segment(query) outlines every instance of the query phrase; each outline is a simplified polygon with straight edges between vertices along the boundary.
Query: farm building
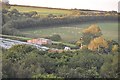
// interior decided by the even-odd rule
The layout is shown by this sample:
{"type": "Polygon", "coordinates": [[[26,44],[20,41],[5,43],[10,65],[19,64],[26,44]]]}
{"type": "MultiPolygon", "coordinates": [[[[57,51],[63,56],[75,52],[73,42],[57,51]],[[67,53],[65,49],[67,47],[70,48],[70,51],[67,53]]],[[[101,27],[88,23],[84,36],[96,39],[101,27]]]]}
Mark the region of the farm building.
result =
{"type": "Polygon", "coordinates": [[[72,49],[69,47],[65,47],[64,50],[67,51],[72,49]]]}
{"type": "Polygon", "coordinates": [[[31,43],[43,45],[48,44],[52,44],[52,41],[49,39],[42,38],[38,38],[38,39],[27,40],[28,43],[31,43]]]}

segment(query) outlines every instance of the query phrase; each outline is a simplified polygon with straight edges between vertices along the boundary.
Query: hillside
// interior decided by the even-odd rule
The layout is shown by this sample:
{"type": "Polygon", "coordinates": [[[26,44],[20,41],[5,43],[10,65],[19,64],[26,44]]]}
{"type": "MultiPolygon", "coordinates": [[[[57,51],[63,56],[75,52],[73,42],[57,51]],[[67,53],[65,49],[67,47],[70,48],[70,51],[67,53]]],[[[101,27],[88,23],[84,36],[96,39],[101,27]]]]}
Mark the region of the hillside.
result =
{"type": "Polygon", "coordinates": [[[72,11],[68,9],[63,9],[55,8],[41,7],[30,6],[20,5],[11,5],[11,9],[10,7],[11,11],[12,9],[16,9],[21,12],[28,12],[35,11],[39,13],[40,14],[46,15],[50,14],[61,15],[62,14],[63,15],[67,14],[71,14],[72,11]]]}
{"type": "Polygon", "coordinates": [[[82,9],[69,9],[57,8],[43,7],[34,6],[20,5],[12,5],[11,3],[11,7],[10,10],[16,9],[20,12],[28,12],[35,11],[39,13],[41,15],[47,15],[51,14],[56,15],[84,15],[82,16],[87,15],[88,16],[93,15],[91,16],[95,15],[99,16],[103,15],[107,16],[105,15],[117,15],[117,11],[104,11],[96,10],[82,9]]]}
{"type": "Polygon", "coordinates": [[[1,74],[3,79],[16,78],[29,78],[42,79],[56,78],[52,80],[61,79],[74,78],[78,79],[87,78],[118,78],[119,76],[118,65],[120,64],[118,61],[118,57],[120,50],[120,45],[118,39],[118,17],[117,13],[113,11],[109,12],[105,11],[106,12],[94,10],[71,9],[50,8],[46,7],[23,6],[21,5],[13,5],[5,4],[2,8],[2,34],[0,34],[1,39],[0,37],[1,44],[0,42],[0,47],[2,51],[0,56],[2,57],[2,73],[0,73],[1,74]]]}

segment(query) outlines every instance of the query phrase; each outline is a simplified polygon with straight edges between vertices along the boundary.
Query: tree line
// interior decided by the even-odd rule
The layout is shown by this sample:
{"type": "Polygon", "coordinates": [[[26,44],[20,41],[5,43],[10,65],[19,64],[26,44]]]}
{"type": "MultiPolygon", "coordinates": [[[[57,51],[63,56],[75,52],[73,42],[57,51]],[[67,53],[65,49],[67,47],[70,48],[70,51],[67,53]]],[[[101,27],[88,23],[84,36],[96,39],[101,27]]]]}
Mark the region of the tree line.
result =
{"type": "Polygon", "coordinates": [[[84,51],[86,50],[80,51],[73,51],[75,52],[69,51],[60,53],[54,52],[56,53],[44,51],[40,51],[34,47],[29,45],[16,45],[11,48],[7,50],[3,49],[2,70],[3,74],[2,75],[3,78],[56,78],[62,79],[67,78],[118,78],[119,71],[118,70],[118,52],[116,52],[113,54],[107,54],[109,55],[104,54],[98,55],[100,54],[94,54],[93,52],[89,51],[84,51]]]}

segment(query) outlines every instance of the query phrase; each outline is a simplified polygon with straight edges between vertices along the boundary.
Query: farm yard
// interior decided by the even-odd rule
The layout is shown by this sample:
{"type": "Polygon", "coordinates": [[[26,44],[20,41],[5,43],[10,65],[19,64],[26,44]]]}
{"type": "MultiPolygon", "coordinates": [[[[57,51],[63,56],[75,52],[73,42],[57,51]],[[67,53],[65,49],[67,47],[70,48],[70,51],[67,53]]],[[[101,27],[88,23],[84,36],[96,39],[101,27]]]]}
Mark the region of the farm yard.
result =
{"type": "MultiPolygon", "coordinates": [[[[24,34],[28,34],[32,36],[30,37],[35,37],[33,36],[40,37],[45,37],[50,36],[55,34],[59,34],[65,42],[78,40],[81,36],[82,30],[87,27],[91,25],[93,23],[89,23],[85,24],[80,24],[72,25],[68,25],[57,27],[43,28],[45,27],[39,28],[33,28],[21,29],[20,32],[21,30],[24,34]]],[[[117,41],[118,39],[118,23],[116,22],[104,22],[106,23],[98,22],[100,23],[96,23],[101,29],[103,34],[106,39],[112,39],[117,41]],[[112,33],[112,37],[111,35],[112,33]]]]}

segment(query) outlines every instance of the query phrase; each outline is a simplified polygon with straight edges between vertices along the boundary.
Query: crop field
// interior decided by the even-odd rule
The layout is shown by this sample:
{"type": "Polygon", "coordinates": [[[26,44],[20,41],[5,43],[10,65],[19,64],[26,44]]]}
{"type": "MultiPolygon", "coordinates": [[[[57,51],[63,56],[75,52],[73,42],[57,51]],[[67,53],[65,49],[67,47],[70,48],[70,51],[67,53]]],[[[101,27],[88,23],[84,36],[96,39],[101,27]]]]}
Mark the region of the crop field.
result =
{"type": "MultiPolygon", "coordinates": [[[[62,38],[64,41],[73,41],[77,40],[81,37],[82,33],[82,30],[91,25],[92,24],[79,24],[75,25],[69,25],[63,26],[57,27],[59,26],[55,27],[47,28],[42,27],[44,28],[33,28],[21,29],[21,30],[24,34],[28,34],[32,36],[31,37],[33,36],[42,37],[50,36],[55,34],[59,34],[62,38]]],[[[118,39],[118,23],[116,22],[109,22],[105,23],[97,23],[95,24],[99,25],[100,29],[102,30],[103,36],[107,39],[119,40],[118,39]]]]}
{"type": "Polygon", "coordinates": [[[28,12],[35,11],[39,13],[39,14],[46,15],[50,14],[61,15],[62,14],[63,15],[67,14],[71,14],[72,11],[68,10],[63,10],[65,9],[61,10],[63,9],[52,9],[39,7],[34,7],[20,6],[16,6],[12,5],[11,7],[11,11],[12,9],[16,9],[21,12],[28,12]]]}

